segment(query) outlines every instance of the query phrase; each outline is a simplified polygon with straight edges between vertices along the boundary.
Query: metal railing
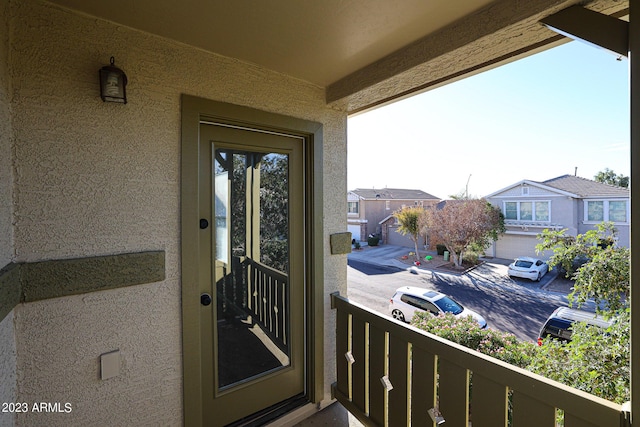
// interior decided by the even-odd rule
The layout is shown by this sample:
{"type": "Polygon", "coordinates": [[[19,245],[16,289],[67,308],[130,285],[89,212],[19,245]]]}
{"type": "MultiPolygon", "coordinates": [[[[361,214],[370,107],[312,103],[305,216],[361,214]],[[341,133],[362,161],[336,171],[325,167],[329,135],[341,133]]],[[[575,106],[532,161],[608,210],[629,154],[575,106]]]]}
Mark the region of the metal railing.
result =
{"type": "Polygon", "coordinates": [[[630,427],[629,415],[619,405],[569,387],[469,349],[372,311],[337,294],[332,294],[332,306],[337,312],[336,341],[337,381],[332,387],[335,398],[366,426],[416,426],[477,427],[556,427],[558,420],[563,420],[564,427],[630,427]]]}

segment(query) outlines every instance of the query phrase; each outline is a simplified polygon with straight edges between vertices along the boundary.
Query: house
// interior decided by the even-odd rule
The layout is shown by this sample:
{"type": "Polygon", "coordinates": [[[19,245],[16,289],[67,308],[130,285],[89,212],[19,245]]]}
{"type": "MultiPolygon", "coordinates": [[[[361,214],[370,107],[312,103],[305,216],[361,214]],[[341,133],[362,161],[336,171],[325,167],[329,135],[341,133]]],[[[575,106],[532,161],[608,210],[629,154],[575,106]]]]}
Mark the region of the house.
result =
{"type": "Polygon", "coordinates": [[[366,241],[370,233],[379,237],[383,243],[396,245],[413,247],[413,243],[408,237],[396,232],[398,226],[392,213],[408,206],[419,206],[426,207],[437,203],[440,199],[421,190],[405,189],[375,189],[355,189],[347,193],[348,214],[347,218],[349,230],[356,241],[366,241]]]}
{"type": "MultiPolygon", "coordinates": [[[[498,363],[366,311],[334,293],[347,294],[346,265],[347,117],[568,41],[549,26],[630,56],[632,146],[638,146],[640,99],[635,83],[638,78],[636,4],[625,0],[566,1],[444,0],[408,3],[328,0],[261,2],[135,0],[0,0],[0,403],[0,426],[134,425],[205,426],[260,424],[291,425],[331,403],[334,397],[351,412],[375,425],[400,425],[409,412],[416,425],[438,401],[448,426],[468,426],[469,376],[473,370],[473,425],[505,425],[507,392],[513,396],[513,425],[553,426],[556,406],[565,409],[565,419],[585,419],[595,425],[621,425],[622,408],[498,363]],[[594,19],[616,27],[611,32],[591,23],[594,19]],[[435,374],[442,380],[435,396],[435,374]]],[[[640,379],[634,369],[633,411],[640,414],[640,379]]],[[[632,271],[639,271],[640,251],[632,250],[632,271]]],[[[633,338],[634,367],[640,354],[640,340],[633,338]]],[[[634,325],[639,325],[640,301],[634,300],[634,325]]],[[[640,234],[633,234],[632,247],[640,245],[640,234]]],[[[632,178],[640,175],[634,162],[632,178]]]]}
{"type": "Polygon", "coordinates": [[[519,256],[536,256],[535,246],[539,243],[537,236],[543,229],[567,230],[567,234],[573,236],[584,233],[603,221],[613,221],[618,231],[618,244],[630,248],[630,230],[631,206],[629,189],[606,184],[573,175],[565,175],[540,182],[529,180],[523,180],[485,196],[493,205],[502,210],[505,218],[506,233],[500,237],[488,251],[492,256],[509,259],[519,256]]]}

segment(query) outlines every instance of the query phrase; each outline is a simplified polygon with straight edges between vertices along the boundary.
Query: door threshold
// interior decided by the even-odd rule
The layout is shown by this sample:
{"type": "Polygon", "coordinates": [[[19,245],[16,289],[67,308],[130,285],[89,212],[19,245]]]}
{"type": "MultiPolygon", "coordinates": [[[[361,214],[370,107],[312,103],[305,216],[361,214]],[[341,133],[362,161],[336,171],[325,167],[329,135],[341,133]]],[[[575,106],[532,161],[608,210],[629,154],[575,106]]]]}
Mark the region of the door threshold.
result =
{"type": "Polygon", "coordinates": [[[305,395],[298,395],[263,410],[257,413],[227,425],[226,427],[257,427],[270,425],[279,427],[287,424],[282,424],[282,418],[292,412],[309,405],[315,408],[315,405],[310,404],[305,395]]]}

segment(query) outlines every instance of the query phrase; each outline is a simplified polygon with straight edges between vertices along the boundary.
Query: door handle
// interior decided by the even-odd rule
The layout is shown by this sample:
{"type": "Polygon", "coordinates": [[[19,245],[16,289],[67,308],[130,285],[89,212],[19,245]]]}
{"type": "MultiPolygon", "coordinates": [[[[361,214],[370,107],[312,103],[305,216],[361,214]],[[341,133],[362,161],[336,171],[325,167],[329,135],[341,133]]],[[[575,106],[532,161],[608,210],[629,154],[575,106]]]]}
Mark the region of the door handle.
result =
{"type": "Polygon", "coordinates": [[[204,293],[200,295],[202,296],[201,297],[200,301],[203,306],[209,306],[212,302],[212,298],[209,294],[205,293],[204,293]]]}

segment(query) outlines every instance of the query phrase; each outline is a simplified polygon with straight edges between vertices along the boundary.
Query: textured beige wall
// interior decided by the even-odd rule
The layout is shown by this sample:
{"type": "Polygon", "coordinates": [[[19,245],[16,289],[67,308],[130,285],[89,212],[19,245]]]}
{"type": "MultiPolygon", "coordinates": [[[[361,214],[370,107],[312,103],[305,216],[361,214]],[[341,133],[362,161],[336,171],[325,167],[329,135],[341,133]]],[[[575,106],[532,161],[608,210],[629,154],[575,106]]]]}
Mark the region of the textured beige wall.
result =
{"type": "MultiPolygon", "coordinates": [[[[337,289],[346,292],[346,257],[329,255],[328,235],[346,230],[346,114],[325,107],[323,89],[232,59],[221,57],[32,0],[12,3],[12,116],[16,142],[15,223],[15,249],[18,262],[161,249],[166,251],[167,280],[159,283],[25,304],[15,308],[19,400],[72,403],[72,414],[26,415],[17,417],[18,425],[34,425],[46,421],[46,425],[177,425],[182,418],[179,242],[180,174],[180,93],[185,93],[324,123],[324,185],[324,205],[319,213],[325,220],[325,296],[337,289]],[[108,63],[110,55],[129,77],[127,106],[101,102],[96,71],[108,63]],[[118,377],[104,381],[98,379],[99,354],[120,348],[123,373],[118,377]]],[[[333,321],[325,323],[327,357],[332,359],[333,321]]],[[[333,377],[332,363],[327,364],[325,385],[327,393],[333,377]]],[[[326,318],[334,318],[327,301],[326,318]]]]}
{"type": "Polygon", "coordinates": [[[12,178],[11,131],[9,85],[10,76],[9,71],[9,26],[8,15],[9,5],[8,0],[0,0],[0,269],[13,260],[12,225],[12,178]]]}
{"type": "MultiPolygon", "coordinates": [[[[12,312],[2,320],[0,320],[0,405],[4,402],[17,402],[16,387],[16,347],[14,331],[14,316],[12,312]]],[[[8,427],[14,425],[14,415],[11,413],[4,413],[0,412],[0,427],[8,427]]]]}
{"type": "MultiPolygon", "coordinates": [[[[0,0],[0,269],[13,260],[12,224],[12,202],[11,127],[9,98],[9,69],[8,65],[9,49],[9,7],[8,0],[0,0]]],[[[14,402],[16,398],[16,350],[14,328],[14,314],[12,310],[4,319],[0,319],[0,402],[14,402]]],[[[0,427],[11,426],[15,423],[13,413],[0,413],[0,427]]]]}

